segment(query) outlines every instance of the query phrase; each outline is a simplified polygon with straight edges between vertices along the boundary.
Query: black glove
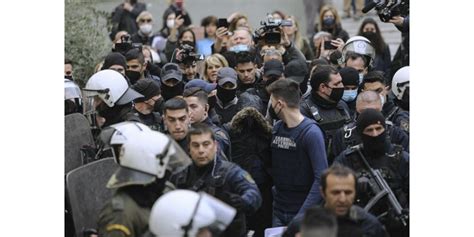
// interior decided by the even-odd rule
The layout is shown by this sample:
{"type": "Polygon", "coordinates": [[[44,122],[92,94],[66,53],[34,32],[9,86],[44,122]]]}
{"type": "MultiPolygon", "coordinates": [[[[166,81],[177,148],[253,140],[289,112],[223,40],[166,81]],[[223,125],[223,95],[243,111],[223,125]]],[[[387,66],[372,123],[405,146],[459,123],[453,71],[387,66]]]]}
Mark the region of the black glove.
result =
{"type": "Polygon", "coordinates": [[[238,210],[242,210],[244,206],[244,204],[242,198],[241,199],[240,195],[228,192],[225,192],[224,199],[225,199],[224,201],[230,205],[238,210]]]}

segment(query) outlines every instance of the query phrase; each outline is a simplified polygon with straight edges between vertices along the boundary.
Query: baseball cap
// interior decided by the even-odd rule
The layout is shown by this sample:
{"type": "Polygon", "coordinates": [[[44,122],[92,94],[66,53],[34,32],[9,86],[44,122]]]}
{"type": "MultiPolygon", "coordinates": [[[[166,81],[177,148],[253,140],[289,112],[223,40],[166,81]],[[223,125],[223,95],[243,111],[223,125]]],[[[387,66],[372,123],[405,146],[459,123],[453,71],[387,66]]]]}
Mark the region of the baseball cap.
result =
{"type": "Polygon", "coordinates": [[[238,77],[237,72],[233,69],[229,67],[222,67],[224,68],[220,68],[217,74],[217,81],[219,86],[223,86],[225,83],[230,82],[235,86],[237,86],[237,81],[238,77]]]}
{"type": "Polygon", "coordinates": [[[189,88],[196,87],[198,87],[202,89],[207,93],[209,93],[213,90],[216,89],[216,84],[213,84],[205,81],[201,79],[194,79],[185,84],[184,90],[185,88],[185,90],[189,88]]]}
{"type": "Polygon", "coordinates": [[[292,60],[286,65],[285,70],[285,74],[286,78],[291,79],[299,83],[303,82],[304,78],[308,71],[308,69],[305,61],[301,60],[292,60]]]}
{"type": "Polygon", "coordinates": [[[267,77],[272,75],[281,76],[284,72],[284,70],[283,63],[275,59],[273,59],[264,63],[263,69],[264,73],[263,75],[267,77]]]}
{"type": "Polygon", "coordinates": [[[183,75],[179,68],[178,64],[172,63],[167,63],[162,67],[161,74],[161,79],[164,81],[166,81],[170,79],[175,79],[179,81],[182,81],[182,75],[183,75]]]}

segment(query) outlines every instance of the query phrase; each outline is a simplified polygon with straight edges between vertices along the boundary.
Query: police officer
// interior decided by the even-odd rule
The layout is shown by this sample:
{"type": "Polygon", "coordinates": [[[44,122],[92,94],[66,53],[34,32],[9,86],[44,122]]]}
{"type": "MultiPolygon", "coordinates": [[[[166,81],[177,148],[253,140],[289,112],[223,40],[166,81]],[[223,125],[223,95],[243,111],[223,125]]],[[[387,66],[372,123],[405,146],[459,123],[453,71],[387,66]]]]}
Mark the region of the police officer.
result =
{"type": "Polygon", "coordinates": [[[165,194],[156,201],[151,211],[149,223],[150,234],[143,237],[153,236],[160,237],[201,237],[218,236],[230,224],[236,213],[235,209],[223,202],[203,192],[198,193],[190,190],[175,190],[165,194]]]}
{"type": "Polygon", "coordinates": [[[395,124],[399,125],[403,130],[409,134],[409,66],[405,66],[398,70],[395,74],[392,81],[392,91],[395,96],[394,101],[398,106],[401,110],[396,114],[394,116],[392,120],[395,124]]]}
{"type": "Polygon", "coordinates": [[[120,237],[140,236],[147,231],[150,210],[155,201],[165,192],[173,188],[172,184],[166,181],[168,176],[180,167],[190,163],[189,159],[186,155],[173,140],[163,134],[153,131],[139,133],[137,136],[130,136],[121,148],[121,154],[118,162],[120,166],[117,171],[113,174],[107,184],[107,188],[116,190],[112,197],[104,206],[99,215],[98,225],[100,236],[109,237],[121,236],[120,237]]]}
{"type": "Polygon", "coordinates": [[[65,93],[64,91],[65,99],[65,115],[67,115],[73,113],[81,113],[83,112],[82,103],[82,96],[80,88],[73,81],[66,78],[64,80],[64,85],[65,93]]]}
{"type": "MultiPolygon", "coordinates": [[[[361,136],[362,144],[347,149],[338,156],[335,161],[351,168],[357,173],[358,190],[356,205],[364,206],[376,195],[369,184],[375,182],[369,174],[369,169],[361,158],[364,157],[372,169],[379,170],[382,176],[385,180],[403,208],[408,208],[409,174],[409,157],[408,153],[394,146],[390,142],[386,137],[385,120],[381,112],[374,109],[366,109],[358,116],[356,132],[361,136]]],[[[380,220],[386,227],[391,236],[407,236],[407,229],[402,227],[400,223],[394,219],[387,199],[381,199],[368,211],[377,216],[383,216],[380,220]],[[383,214],[388,211],[388,216],[383,214]]]]}
{"type": "Polygon", "coordinates": [[[353,36],[347,41],[343,47],[342,52],[342,60],[346,67],[351,67],[357,70],[359,74],[359,83],[361,83],[364,77],[372,68],[375,56],[375,49],[370,41],[366,38],[362,36],[353,36]]]}
{"type": "MultiPolygon", "coordinates": [[[[344,150],[349,147],[354,146],[360,144],[361,140],[356,131],[356,122],[355,120],[350,123],[339,129],[336,133],[334,138],[333,149],[334,154],[338,155],[344,150]]],[[[372,91],[364,91],[359,94],[356,101],[356,116],[366,109],[371,108],[375,109],[380,112],[382,111],[382,105],[380,96],[376,92],[372,91]]],[[[390,141],[394,144],[402,146],[405,151],[409,152],[409,137],[400,127],[393,125],[390,121],[386,120],[385,122],[386,124],[387,136],[390,141]]]]}
{"type": "Polygon", "coordinates": [[[311,93],[301,101],[300,106],[301,113],[305,116],[316,121],[321,129],[325,132],[325,142],[328,159],[328,163],[331,164],[335,155],[337,155],[332,153],[332,141],[337,130],[341,128],[351,120],[348,107],[345,102],[341,100],[344,92],[344,87],[341,76],[337,70],[337,69],[329,65],[319,65],[313,72],[311,76],[310,82],[312,89],[311,93]]]}
{"type": "Polygon", "coordinates": [[[131,113],[132,107],[132,100],[143,97],[143,96],[131,88],[130,89],[124,76],[115,70],[107,69],[98,72],[91,76],[83,89],[84,105],[84,115],[90,119],[93,126],[104,127],[124,121],[133,120],[138,119],[131,113]]]}
{"type": "Polygon", "coordinates": [[[237,209],[237,214],[234,220],[226,231],[222,236],[246,236],[247,230],[246,225],[245,214],[250,214],[256,211],[261,205],[261,196],[255,183],[251,176],[245,171],[235,164],[224,160],[218,156],[215,136],[210,128],[204,124],[195,124],[188,134],[190,156],[193,162],[181,172],[169,178],[179,189],[189,189],[195,191],[204,191],[213,196],[227,203],[237,209]]]}

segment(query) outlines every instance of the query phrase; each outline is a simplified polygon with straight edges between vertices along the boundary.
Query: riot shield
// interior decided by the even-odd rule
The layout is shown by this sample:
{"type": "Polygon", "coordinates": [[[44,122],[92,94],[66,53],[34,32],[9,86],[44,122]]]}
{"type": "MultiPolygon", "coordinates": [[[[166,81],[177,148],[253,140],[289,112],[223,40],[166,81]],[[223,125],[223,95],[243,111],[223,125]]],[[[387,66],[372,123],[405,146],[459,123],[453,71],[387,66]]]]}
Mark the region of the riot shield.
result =
{"type": "Polygon", "coordinates": [[[95,147],[95,145],[88,119],[80,113],[74,113],[65,116],[65,174],[83,164],[81,153],[81,147],[85,146],[90,146],[95,147]]]}
{"type": "Polygon", "coordinates": [[[70,205],[76,231],[76,236],[82,236],[82,231],[89,228],[97,228],[96,225],[99,213],[101,209],[112,196],[113,190],[106,188],[106,183],[119,166],[115,162],[113,158],[105,158],[100,160],[92,162],[71,171],[66,175],[66,186],[69,197],[70,205]]]}

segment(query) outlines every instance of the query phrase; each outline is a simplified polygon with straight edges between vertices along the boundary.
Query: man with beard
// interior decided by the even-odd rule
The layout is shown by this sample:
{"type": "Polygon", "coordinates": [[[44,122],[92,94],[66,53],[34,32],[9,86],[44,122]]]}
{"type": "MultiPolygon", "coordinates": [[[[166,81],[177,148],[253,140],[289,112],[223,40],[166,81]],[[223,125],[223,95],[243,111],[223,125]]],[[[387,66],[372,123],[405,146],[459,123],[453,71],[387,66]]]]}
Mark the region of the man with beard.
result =
{"type": "Polygon", "coordinates": [[[274,183],[273,192],[274,196],[273,215],[272,226],[285,226],[298,214],[303,214],[306,209],[318,203],[323,199],[319,188],[321,174],[328,166],[325,150],[323,132],[314,121],[302,115],[299,109],[300,96],[298,83],[292,80],[278,80],[269,86],[268,91],[271,94],[270,99],[271,106],[276,115],[280,120],[273,126],[271,145],[272,174],[274,183]]]}
{"type": "Polygon", "coordinates": [[[329,65],[319,65],[313,72],[310,79],[312,90],[308,97],[301,101],[300,106],[301,113],[305,116],[316,121],[320,127],[325,133],[325,148],[328,153],[328,158],[329,164],[331,164],[335,155],[336,154],[332,154],[332,144],[333,138],[337,130],[342,127],[351,120],[348,107],[345,102],[341,100],[344,91],[344,87],[341,76],[337,70],[337,69],[329,65]]]}
{"type": "Polygon", "coordinates": [[[153,80],[149,79],[141,79],[130,88],[132,88],[143,95],[143,98],[138,98],[134,100],[134,109],[135,115],[139,117],[142,123],[148,126],[153,130],[157,131],[161,131],[161,124],[162,120],[159,112],[154,112],[154,108],[157,102],[159,104],[163,100],[161,96],[161,90],[157,82],[153,80]]]}
{"type": "MultiPolygon", "coordinates": [[[[363,206],[368,204],[376,194],[370,183],[375,182],[369,174],[369,167],[364,163],[363,158],[365,159],[372,169],[379,170],[382,177],[395,195],[402,208],[408,208],[409,204],[409,154],[390,143],[386,136],[385,119],[382,113],[374,109],[366,109],[358,116],[357,123],[357,133],[361,136],[362,144],[347,149],[334,159],[336,163],[340,163],[352,169],[357,173],[358,192],[356,205],[363,206]]],[[[404,228],[394,217],[387,198],[382,198],[369,209],[369,212],[377,216],[381,216],[380,220],[386,227],[391,236],[408,236],[408,228],[404,228]]]]}

